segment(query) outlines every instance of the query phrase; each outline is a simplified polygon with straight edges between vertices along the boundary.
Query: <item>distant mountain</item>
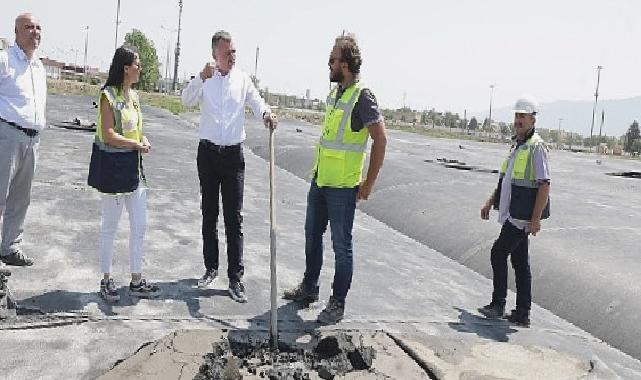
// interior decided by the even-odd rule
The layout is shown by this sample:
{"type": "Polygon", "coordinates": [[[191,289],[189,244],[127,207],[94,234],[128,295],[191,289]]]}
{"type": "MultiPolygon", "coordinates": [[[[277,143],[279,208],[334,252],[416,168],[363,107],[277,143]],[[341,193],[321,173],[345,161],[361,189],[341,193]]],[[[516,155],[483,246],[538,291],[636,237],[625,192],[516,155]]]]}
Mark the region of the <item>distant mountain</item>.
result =
{"type": "MultiPolygon", "coordinates": [[[[543,128],[557,129],[559,125],[559,118],[562,118],[561,129],[576,132],[589,137],[592,115],[593,101],[557,101],[548,103],[541,103],[536,125],[543,128]]],[[[609,136],[622,136],[634,120],[641,120],[641,96],[631,98],[611,100],[599,100],[595,116],[594,129],[594,134],[598,135],[601,122],[601,111],[605,110],[603,129],[602,133],[609,136]]],[[[501,107],[493,111],[493,119],[501,121],[513,121],[512,107],[501,107]]],[[[488,116],[486,111],[480,120],[488,116]]]]}

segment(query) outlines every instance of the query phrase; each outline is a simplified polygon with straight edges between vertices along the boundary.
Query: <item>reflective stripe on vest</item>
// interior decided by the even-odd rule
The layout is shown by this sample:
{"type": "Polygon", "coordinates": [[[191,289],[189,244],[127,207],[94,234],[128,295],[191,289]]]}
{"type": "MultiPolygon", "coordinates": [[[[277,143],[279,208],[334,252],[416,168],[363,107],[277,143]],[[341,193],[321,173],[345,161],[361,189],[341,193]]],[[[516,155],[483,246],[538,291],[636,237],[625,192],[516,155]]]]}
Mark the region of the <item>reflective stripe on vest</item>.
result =
{"type": "Polygon", "coordinates": [[[333,90],[328,99],[333,98],[328,104],[326,112],[330,112],[334,109],[339,109],[343,111],[343,114],[337,131],[335,140],[325,140],[323,135],[320,140],[320,145],[325,148],[337,150],[357,152],[365,152],[366,148],[367,139],[364,139],[363,143],[359,144],[349,144],[343,143],[345,133],[348,122],[351,124],[351,113],[359,97],[361,89],[359,85],[354,91],[348,102],[343,102],[342,97],[337,101],[335,105],[331,106],[334,101],[337,89],[333,90]]]}
{"type": "Polygon", "coordinates": [[[356,82],[348,87],[338,100],[336,98],[337,88],[333,89],[329,96],[324,120],[323,129],[317,148],[315,162],[312,172],[315,176],[317,185],[321,187],[350,188],[354,187],[360,183],[366,148],[369,134],[366,128],[354,133],[351,128],[351,118],[353,110],[359,98],[363,86],[360,82],[356,82]]]}
{"type": "MultiPolygon", "coordinates": [[[[539,188],[538,184],[536,180],[536,174],[533,165],[534,150],[537,146],[544,145],[544,142],[536,132],[525,143],[517,148],[517,152],[514,155],[514,161],[511,179],[511,183],[517,186],[529,188],[539,188]]],[[[512,151],[503,162],[500,172],[501,178],[505,175],[508,166],[508,162],[512,153],[512,151]]]]}

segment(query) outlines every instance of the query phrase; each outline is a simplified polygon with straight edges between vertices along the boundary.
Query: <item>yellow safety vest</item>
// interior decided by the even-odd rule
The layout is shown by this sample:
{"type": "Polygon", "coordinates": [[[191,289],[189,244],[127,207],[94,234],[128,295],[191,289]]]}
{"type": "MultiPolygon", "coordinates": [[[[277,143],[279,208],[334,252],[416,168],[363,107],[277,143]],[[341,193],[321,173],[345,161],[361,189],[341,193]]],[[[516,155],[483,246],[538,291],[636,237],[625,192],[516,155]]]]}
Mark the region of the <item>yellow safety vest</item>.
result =
{"type": "MultiPolygon", "coordinates": [[[[100,109],[98,117],[96,132],[92,150],[88,179],[88,184],[103,193],[114,194],[127,193],[137,190],[141,178],[145,182],[142,166],[142,156],[136,149],[116,147],[106,144],[103,136],[102,121],[103,116],[100,109]]],[[[123,137],[140,142],[142,141],[142,115],[138,96],[135,92],[131,91],[133,109],[129,108],[120,88],[109,86],[102,90],[99,100],[105,96],[113,111],[115,121],[114,126],[114,131],[123,137]]]]}
{"type": "MultiPolygon", "coordinates": [[[[126,138],[140,142],[142,138],[142,114],[140,108],[140,104],[138,96],[135,91],[131,90],[132,101],[134,109],[130,109],[128,106],[121,89],[113,86],[107,86],[101,93],[100,97],[105,96],[113,111],[115,119],[114,131],[126,138]]],[[[99,111],[96,133],[96,139],[104,144],[104,140],[102,128],[102,113],[100,109],[99,111]]]]}
{"type": "Polygon", "coordinates": [[[315,162],[312,172],[319,187],[350,188],[357,186],[360,182],[366,154],[365,153],[368,137],[368,129],[364,128],[357,132],[351,130],[351,115],[363,87],[360,82],[356,81],[344,91],[340,99],[336,100],[338,88],[334,88],[327,99],[327,104],[322,133],[320,140],[317,146],[315,162]]]}
{"type": "MultiPolygon", "coordinates": [[[[512,184],[517,186],[531,188],[538,188],[535,169],[533,163],[534,151],[537,146],[541,146],[547,149],[543,139],[535,132],[526,142],[518,147],[515,155],[513,169],[511,175],[512,184]]],[[[500,171],[500,175],[502,178],[505,174],[508,166],[508,162],[512,152],[511,150],[507,157],[503,162],[500,171]]]]}
{"type": "MultiPolygon", "coordinates": [[[[518,220],[529,221],[531,218],[538,191],[539,184],[536,179],[536,168],[533,162],[535,149],[539,147],[547,148],[543,139],[535,132],[526,142],[518,147],[515,154],[513,167],[511,175],[511,196],[509,208],[510,216],[518,220]]],[[[504,160],[500,170],[499,186],[497,187],[494,208],[499,208],[501,187],[502,181],[506,173],[512,150],[507,158],[504,160]]],[[[542,212],[541,219],[547,219],[550,215],[550,201],[548,197],[546,205],[542,212]]]]}

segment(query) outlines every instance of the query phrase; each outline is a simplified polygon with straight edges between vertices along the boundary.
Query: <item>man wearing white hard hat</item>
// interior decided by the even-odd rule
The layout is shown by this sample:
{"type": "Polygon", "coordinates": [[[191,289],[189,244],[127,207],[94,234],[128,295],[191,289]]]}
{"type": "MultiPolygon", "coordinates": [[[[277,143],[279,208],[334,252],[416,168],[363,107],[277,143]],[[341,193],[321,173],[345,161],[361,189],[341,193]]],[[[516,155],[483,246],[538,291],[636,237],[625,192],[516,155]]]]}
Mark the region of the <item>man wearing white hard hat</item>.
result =
{"type": "Polygon", "coordinates": [[[510,151],[501,168],[498,186],[481,209],[481,219],[488,220],[491,207],[499,210],[498,222],[502,225],[501,231],[491,250],[491,263],[493,271],[493,291],[491,303],[477,310],[488,318],[500,318],[504,315],[507,292],[507,278],[508,274],[507,261],[509,255],[514,269],[517,294],[516,307],[507,317],[509,322],[529,328],[530,322],[531,292],[531,273],[529,264],[528,245],[528,234],[536,235],[541,229],[541,220],[549,217],[550,168],[546,144],[535,131],[535,124],[538,105],[536,101],[528,96],[517,100],[514,109],[515,116],[514,123],[515,133],[510,151]]]}

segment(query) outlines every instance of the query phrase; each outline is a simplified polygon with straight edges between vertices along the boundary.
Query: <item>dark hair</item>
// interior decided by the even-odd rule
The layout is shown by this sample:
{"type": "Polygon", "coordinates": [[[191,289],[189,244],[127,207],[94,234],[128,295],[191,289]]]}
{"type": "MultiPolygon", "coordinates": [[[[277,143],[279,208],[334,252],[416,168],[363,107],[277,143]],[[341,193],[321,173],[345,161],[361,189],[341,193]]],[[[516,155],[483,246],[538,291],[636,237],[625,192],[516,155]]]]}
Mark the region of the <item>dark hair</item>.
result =
{"type": "Polygon", "coordinates": [[[362,61],[361,52],[355,37],[353,34],[344,34],[337,37],[335,41],[335,47],[339,48],[341,52],[341,61],[347,63],[349,71],[353,74],[359,74],[362,61]]]}
{"type": "Polygon", "coordinates": [[[213,35],[212,40],[212,49],[215,49],[219,41],[223,40],[224,41],[231,42],[232,39],[231,34],[223,30],[219,30],[213,35]]]}
{"type": "Polygon", "coordinates": [[[103,89],[108,86],[122,87],[124,79],[124,67],[129,66],[133,64],[137,55],[136,47],[130,46],[121,46],[116,50],[110,66],[108,77],[106,82],[103,87],[103,89]]]}

